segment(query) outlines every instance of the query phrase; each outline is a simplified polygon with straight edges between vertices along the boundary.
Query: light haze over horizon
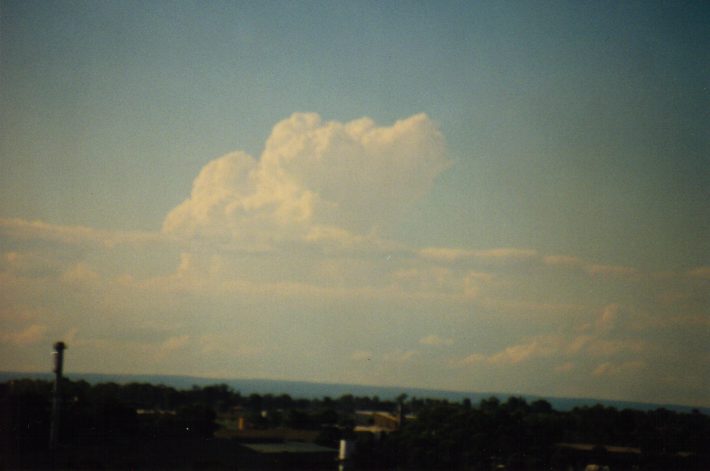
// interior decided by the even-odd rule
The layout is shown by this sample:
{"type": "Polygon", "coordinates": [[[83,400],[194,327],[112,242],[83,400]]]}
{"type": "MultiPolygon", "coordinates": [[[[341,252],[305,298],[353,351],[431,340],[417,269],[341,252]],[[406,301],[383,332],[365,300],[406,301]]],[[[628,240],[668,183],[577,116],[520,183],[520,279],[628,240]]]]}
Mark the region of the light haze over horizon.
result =
{"type": "Polygon", "coordinates": [[[71,1],[34,2],[0,0],[0,370],[48,371],[52,342],[67,341],[67,371],[261,378],[612,399],[710,407],[710,27],[710,4],[703,2],[305,2],[71,1]]]}

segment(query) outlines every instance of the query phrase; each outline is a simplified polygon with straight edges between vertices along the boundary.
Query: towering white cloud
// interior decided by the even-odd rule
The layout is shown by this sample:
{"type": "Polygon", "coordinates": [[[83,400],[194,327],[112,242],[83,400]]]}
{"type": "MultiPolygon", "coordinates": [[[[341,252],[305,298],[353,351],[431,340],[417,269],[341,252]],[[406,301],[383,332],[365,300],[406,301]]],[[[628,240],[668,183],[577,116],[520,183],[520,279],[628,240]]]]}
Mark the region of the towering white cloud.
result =
{"type": "Polygon", "coordinates": [[[306,239],[315,231],[331,228],[331,233],[367,234],[396,219],[401,211],[416,201],[428,191],[434,179],[448,164],[444,151],[443,138],[436,126],[426,114],[417,114],[387,127],[379,127],[368,117],[346,123],[322,121],[319,115],[312,113],[296,113],[274,127],[259,161],[242,152],[228,154],[207,164],[194,181],[191,197],[168,213],[163,225],[163,231],[180,236],[216,236],[263,242],[279,239],[306,239]]]}

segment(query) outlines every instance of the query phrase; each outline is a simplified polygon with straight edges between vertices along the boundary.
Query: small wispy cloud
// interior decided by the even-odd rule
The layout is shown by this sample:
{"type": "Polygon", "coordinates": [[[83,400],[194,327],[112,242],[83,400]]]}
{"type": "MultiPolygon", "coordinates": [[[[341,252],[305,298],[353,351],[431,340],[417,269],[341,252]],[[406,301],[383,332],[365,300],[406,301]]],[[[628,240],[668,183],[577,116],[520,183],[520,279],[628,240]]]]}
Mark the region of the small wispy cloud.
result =
{"type": "Polygon", "coordinates": [[[195,340],[201,354],[216,356],[224,358],[233,359],[257,356],[264,352],[264,348],[253,343],[242,340],[238,334],[229,332],[220,333],[204,334],[195,340]]]}
{"type": "Polygon", "coordinates": [[[497,248],[495,249],[483,250],[475,252],[475,256],[479,258],[493,260],[512,260],[517,261],[528,260],[537,257],[537,251],[532,249],[512,248],[497,248]]]}
{"type": "Polygon", "coordinates": [[[442,337],[433,334],[422,338],[418,342],[423,345],[434,346],[449,346],[454,344],[454,340],[450,338],[442,337]]]}
{"type": "Polygon", "coordinates": [[[474,353],[467,356],[460,362],[462,366],[485,364],[497,366],[514,365],[538,358],[546,358],[551,356],[558,352],[560,348],[560,339],[552,336],[543,336],[534,338],[527,342],[510,346],[496,353],[488,355],[478,353],[474,353]]]}
{"type": "Polygon", "coordinates": [[[165,236],[157,232],[139,231],[115,231],[101,230],[83,226],[69,226],[52,224],[41,221],[29,221],[17,218],[9,219],[0,217],[0,236],[21,240],[42,240],[72,245],[80,245],[88,243],[97,244],[109,248],[124,244],[146,244],[165,240],[165,236]]]}
{"type": "Polygon", "coordinates": [[[566,373],[574,370],[575,368],[575,363],[571,361],[567,361],[554,367],[554,371],[560,373],[566,373]]]}
{"type": "Polygon", "coordinates": [[[614,376],[624,374],[630,374],[646,367],[646,363],[638,360],[634,360],[630,361],[626,361],[617,363],[611,362],[605,362],[597,366],[592,373],[593,376],[614,376]]]}
{"type": "Polygon", "coordinates": [[[536,250],[521,248],[499,248],[483,250],[466,250],[453,248],[439,247],[429,247],[418,250],[419,256],[427,260],[444,263],[451,263],[469,260],[478,260],[508,262],[523,261],[533,259],[538,255],[536,250]]]}
{"type": "Polygon", "coordinates": [[[534,338],[531,342],[511,346],[498,353],[492,355],[487,358],[488,362],[494,365],[516,364],[536,358],[544,357],[548,357],[556,353],[559,349],[559,343],[556,338],[544,337],[534,338]]]}
{"type": "Polygon", "coordinates": [[[100,279],[100,275],[95,271],[85,262],[78,262],[66,270],[61,276],[61,281],[72,284],[82,284],[95,282],[100,279]]]}
{"type": "Polygon", "coordinates": [[[619,314],[620,308],[619,304],[611,304],[604,307],[597,321],[597,328],[603,331],[610,331],[616,325],[619,314]]]}
{"type": "Polygon", "coordinates": [[[351,359],[357,361],[369,361],[374,357],[373,352],[364,350],[358,350],[353,352],[352,352],[350,356],[351,359]]]}
{"type": "Polygon", "coordinates": [[[2,259],[0,259],[0,267],[8,273],[12,273],[18,276],[24,276],[33,278],[40,277],[50,277],[55,276],[61,272],[62,268],[62,263],[54,257],[50,255],[37,253],[32,251],[22,251],[13,250],[4,253],[2,259]]]}
{"type": "Polygon", "coordinates": [[[543,261],[546,265],[555,266],[579,266],[585,262],[581,259],[575,256],[559,255],[548,255],[543,257],[543,261]]]}
{"type": "Polygon", "coordinates": [[[689,276],[697,278],[710,279],[710,266],[703,266],[690,270],[688,273],[689,276]]]}
{"type": "Polygon", "coordinates": [[[592,264],[584,266],[584,270],[591,275],[598,276],[612,276],[625,277],[637,274],[637,269],[632,267],[616,265],[592,264]]]}
{"type": "Polygon", "coordinates": [[[38,343],[43,340],[48,329],[46,325],[38,324],[33,324],[20,331],[14,331],[4,332],[0,331],[0,341],[20,346],[29,346],[38,343]]]}
{"type": "Polygon", "coordinates": [[[417,354],[417,350],[395,350],[384,353],[382,357],[383,361],[390,363],[406,363],[413,359],[417,354]]]}

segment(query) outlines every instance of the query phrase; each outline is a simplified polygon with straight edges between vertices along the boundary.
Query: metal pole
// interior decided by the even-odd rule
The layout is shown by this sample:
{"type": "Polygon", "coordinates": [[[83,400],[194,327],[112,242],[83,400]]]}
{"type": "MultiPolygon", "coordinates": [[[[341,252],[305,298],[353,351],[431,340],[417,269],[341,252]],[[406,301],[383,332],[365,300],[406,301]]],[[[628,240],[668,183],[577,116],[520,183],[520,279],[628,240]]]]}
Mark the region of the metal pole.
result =
{"type": "Polygon", "coordinates": [[[52,412],[50,434],[50,442],[49,444],[50,450],[55,450],[59,439],[59,430],[61,403],[61,388],[63,369],[63,352],[68,347],[61,341],[54,344],[54,353],[53,351],[54,365],[53,371],[55,374],[55,379],[53,391],[52,412]]]}

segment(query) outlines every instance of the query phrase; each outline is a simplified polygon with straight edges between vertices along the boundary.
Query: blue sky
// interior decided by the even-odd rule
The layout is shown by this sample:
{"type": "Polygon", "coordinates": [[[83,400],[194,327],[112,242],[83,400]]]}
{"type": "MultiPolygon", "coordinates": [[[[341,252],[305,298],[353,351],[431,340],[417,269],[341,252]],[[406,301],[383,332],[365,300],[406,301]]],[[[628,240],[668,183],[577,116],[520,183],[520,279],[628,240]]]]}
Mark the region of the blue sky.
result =
{"type": "Polygon", "coordinates": [[[710,11],[704,2],[117,2],[16,2],[0,1],[0,249],[3,253],[0,316],[2,369],[45,370],[47,347],[60,336],[70,344],[69,361],[79,371],[167,373],[336,381],[708,404],[710,240],[708,232],[710,11]]]}

